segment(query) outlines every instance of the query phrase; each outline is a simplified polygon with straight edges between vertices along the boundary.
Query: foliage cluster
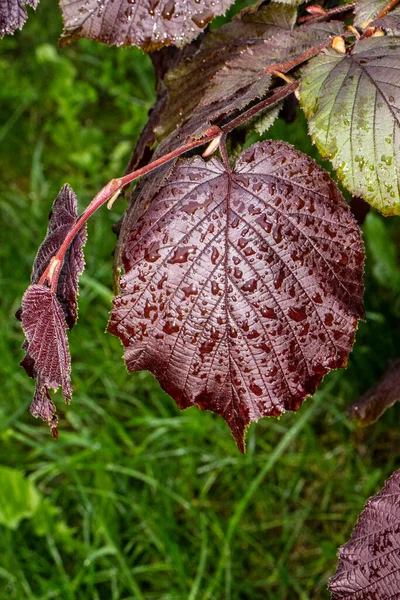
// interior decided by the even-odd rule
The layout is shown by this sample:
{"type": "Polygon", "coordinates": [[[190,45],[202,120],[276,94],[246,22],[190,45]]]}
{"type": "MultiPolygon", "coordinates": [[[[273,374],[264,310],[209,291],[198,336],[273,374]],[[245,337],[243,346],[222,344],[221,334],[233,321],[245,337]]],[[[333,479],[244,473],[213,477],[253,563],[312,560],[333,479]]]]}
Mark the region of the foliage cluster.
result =
{"type": "MultiPolygon", "coordinates": [[[[265,132],[277,118],[284,99],[300,89],[300,101],[319,151],[331,160],[340,181],[356,196],[360,196],[386,214],[398,214],[398,97],[396,81],[399,60],[398,13],[389,6],[361,2],[336,9],[310,8],[308,17],[297,14],[297,8],[275,5],[252,7],[222,29],[207,34],[183,50],[152,55],[156,69],[158,100],[129,163],[130,172],[104,187],[81,217],[77,218],[75,194],[65,186],[55,200],[47,234],[37,256],[30,285],[17,312],[26,335],[24,368],[38,383],[31,414],[43,417],[57,435],[55,409],[47,390],[62,385],[65,398],[70,401],[69,354],[66,332],[76,321],[77,278],[84,268],[80,250],[85,241],[84,227],[89,216],[107,201],[110,206],[126,184],[161,166],[156,173],[142,179],[125,214],[117,252],[117,266],[122,263],[125,271],[108,328],[124,341],[128,368],[152,370],[182,408],[194,404],[220,413],[228,423],[242,451],[245,426],[260,417],[297,409],[306,395],[312,394],[327,370],[346,365],[358,318],[362,318],[362,247],[358,228],[334,182],[312,161],[282,142],[265,142],[244,150],[233,168],[228,155],[226,137],[238,127],[265,132]],[[177,156],[210,141],[205,158],[219,147],[222,159],[176,161],[177,156]],[[340,15],[355,11],[354,25],[347,27],[340,15]],[[220,269],[219,280],[201,279],[211,269],[212,276],[220,269]],[[153,152],[156,139],[160,142],[149,165],[142,166],[153,152]],[[194,103],[187,89],[196,90],[194,103]],[[297,68],[311,59],[301,72],[297,68]]],[[[63,3],[65,39],[84,35],[110,43],[139,43],[148,50],[160,47],[160,22],[165,29],[161,41],[182,45],[197,33],[192,27],[188,38],[180,20],[191,5],[175,13],[176,21],[169,25],[176,7],[152,5],[143,19],[143,38],[137,37],[137,27],[108,29],[107,19],[121,8],[106,3],[87,9],[82,25],[71,27],[71,6],[63,3]],[[183,35],[173,33],[177,25],[183,35]]],[[[384,592],[373,561],[393,546],[382,539],[370,557],[359,547],[362,577],[367,569],[376,581],[377,598],[397,589],[389,567],[384,592]]],[[[238,522],[248,500],[297,430],[294,426],[250,487],[227,529],[225,552],[230,544],[238,522]]],[[[353,563],[351,578],[342,552],[339,570],[331,584],[333,597],[341,598],[353,578],[358,588],[357,561],[353,563]]],[[[370,215],[372,254],[378,250],[381,221],[370,215]]],[[[201,30],[213,16],[210,7],[191,18],[201,30]]],[[[228,562],[224,556],[206,593],[211,595],[228,562]]],[[[383,521],[377,536],[393,536],[393,524],[383,521]]],[[[71,85],[77,106],[87,101],[87,94],[71,85]]],[[[240,136],[232,135],[230,145],[231,156],[239,154],[240,136]]],[[[44,46],[42,56],[50,63],[57,57],[51,46],[44,46]]],[[[384,259],[385,268],[395,268],[393,255],[384,259]]],[[[8,126],[27,108],[22,104],[8,126]]],[[[68,104],[59,101],[60,115],[68,104]]],[[[214,15],[227,8],[217,4],[214,15]]],[[[396,487],[395,474],[387,486],[396,487]]],[[[396,290],[396,276],[389,287],[396,290]]],[[[55,86],[54,100],[61,98],[55,86]]],[[[69,125],[77,126],[76,114],[69,125]]],[[[134,581],[135,594],[142,594],[134,581]]],[[[385,511],[384,501],[375,501],[385,511]]],[[[374,275],[382,279],[381,269],[374,275]]]]}

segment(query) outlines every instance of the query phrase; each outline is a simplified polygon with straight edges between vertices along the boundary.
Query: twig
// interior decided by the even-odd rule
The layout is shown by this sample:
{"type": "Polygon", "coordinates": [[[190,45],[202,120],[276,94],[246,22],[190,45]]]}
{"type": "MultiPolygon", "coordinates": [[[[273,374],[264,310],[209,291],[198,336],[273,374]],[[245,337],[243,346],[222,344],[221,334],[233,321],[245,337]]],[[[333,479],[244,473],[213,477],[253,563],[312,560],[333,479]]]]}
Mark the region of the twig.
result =
{"type": "Polygon", "coordinates": [[[258,103],[240,115],[223,126],[221,128],[224,134],[227,134],[234,129],[258,113],[275,104],[287,96],[296,91],[299,87],[299,83],[296,81],[288,85],[279,87],[272,96],[258,103]]]}
{"type": "Polygon", "coordinates": [[[38,283],[42,284],[46,281],[50,284],[53,291],[56,291],[59,274],[61,270],[66,252],[74,238],[93,213],[97,211],[100,207],[111,199],[114,200],[119,191],[127,184],[167,163],[190,150],[202,145],[220,136],[221,132],[220,128],[216,126],[212,126],[204,135],[203,137],[187,143],[175,150],[169,153],[141,168],[120,178],[111,180],[95,197],[84,212],[79,216],[71,229],[68,233],[58,251],[51,259],[49,265],[42,275],[38,283]]]}
{"type": "Polygon", "coordinates": [[[390,0],[390,1],[378,14],[376,18],[383,18],[387,14],[394,8],[395,8],[400,1],[400,0],[390,0]]]}
{"type": "Polygon", "coordinates": [[[353,2],[347,4],[336,7],[326,10],[324,14],[318,15],[313,14],[305,16],[299,18],[297,22],[300,23],[306,24],[306,25],[326,20],[336,15],[354,10],[357,5],[357,2],[353,2]]]}
{"type": "MultiPolygon", "coordinates": [[[[100,207],[107,202],[110,208],[120,192],[124,187],[143,175],[147,174],[187,152],[206,143],[214,140],[220,142],[211,146],[211,150],[216,148],[220,145],[221,152],[226,168],[230,169],[228,156],[226,151],[225,140],[228,133],[259,112],[275,104],[290,94],[297,91],[299,85],[297,81],[285,86],[280,87],[268,98],[258,103],[222,127],[214,125],[209,128],[201,138],[193,140],[152,162],[147,165],[119,178],[111,180],[95,197],[84,212],[78,217],[55,255],[51,257],[49,264],[42,275],[38,283],[43,285],[46,280],[51,287],[52,291],[56,293],[59,276],[68,248],[79,231],[87,221],[100,207]]],[[[210,145],[205,154],[210,154],[210,145]]]]}

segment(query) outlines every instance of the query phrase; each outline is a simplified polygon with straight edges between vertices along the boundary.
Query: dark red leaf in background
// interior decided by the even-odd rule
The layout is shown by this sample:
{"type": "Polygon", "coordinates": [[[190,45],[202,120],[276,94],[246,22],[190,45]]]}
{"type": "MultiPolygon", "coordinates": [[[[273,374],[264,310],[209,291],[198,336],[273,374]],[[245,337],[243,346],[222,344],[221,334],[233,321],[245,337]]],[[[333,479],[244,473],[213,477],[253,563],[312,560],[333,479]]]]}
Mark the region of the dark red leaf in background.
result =
{"type": "Polygon", "coordinates": [[[48,288],[42,285],[30,285],[22,298],[21,315],[22,327],[26,337],[25,347],[27,357],[23,360],[27,363],[26,371],[37,379],[37,387],[31,409],[32,414],[40,417],[54,427],[57,421],[55,415],[55,408],[48,393],[49,388],[56,389],[61,385],[63,394],[67,402],[71,400],[72,391],[70,383],[70,356],[66,331],[68,327],[61,306],[53,292],[48,288]]]}
{"type": "Polygon", "coordinates": [[[60,0],[64,23],[62,42],[67,43],[72,40],[84,37],[111,45],[121,46],[136,45],[148,51],[172,44],[181,47],[195,39],[206,26],[215,16],[224,14],[231,4],[232,0],[155,0],[60,0]]]}
{"type": "Polygon", "coordinates": [[[358,400],[349,407],[349,412],[350,416],[356,419],[359,425],[364,426],[370,425],[380,418],[385,411],[400,399],[400,360],[392,361],[388,369],[374,387],[369,390],[358,400]]]}
{"type": "MultiPolygon", "coordinates": [[[[175,130],[177,126],[188,120],[201,102],[210,86],[214,76],[222,69],[227,62],[232,60],[248,48],[253,48],[263,43],[264,40],[283,32],[292,30],[295,23],[297,12],[297,8],[275,3],[272,3],[253,14],[245,13],[233,21],[214,31],[210,31],[201,41],[198,48],[190,56],[182,55],[178,64],[169,69],[165,76],[165,85],[168,101],[165,107],[162,119],[156,130],[159,141],[175,130]]],[[[227,99],[222,90],[217,103],[204,112],[204,118],[199,119],[200,125],[204,125],[226,113],[230,103],[235,111],[234,101],[244,106],[248,101],[243,98],[245,91],[237,99],[233,98],[227,99]]],[[[268,88],[269,82],[265,82],[259,89],[264,91],[268,88]]]]}
{"type": "Polygon", "coordinates": [[[0,0],[0,38],[6,34],[13,34],[16,29],[21,29],[25,23],[28,15],[25,6],[26,5],[36,8],[40,0],[0,0]]]}
{"type": "MultiPolygon", "coordinates": [[[[343,23],[335,21],[331,23],[320,23],[305,26],[270,37],[261,41],[253,46],[249,47],[232,60],[227,61],[223,68],[214,76],[205,95],[202,99],[201,104],[211,104],[221,97],[228,98],[234,97],[240,89],[246,88],[248,94],[252,93],[250,89],[262,86],[262,81],[268,82],[270,78],[270,73],[266,72],[266,68],[274,64],[279,72],[279,64],[292,60],[298,57],[308,49],[316,46],[344,32],[345,28],[343,23]]],[[[242,108],[243,104],[237,99],[237,108],[242,108]]],[[[251,99],[258,96],[253,94],[251,99]]]]}
{"type": "Polygon", "coordinates": [[[145,213],[124,237],[123,260],[125,274],[121,280],[121,294],[115,298],[108,331],[119,336],[125,347],[125,358],[129,371],[149,369],[183,409],[194,404],[221,414],[230,426],[240,449],[244,450],[244,430],[249,423],[267,415],[279,415],[287,410],[296,410],[307,395],[312,394],[326,372],[346,364],[358,319],[363,315],[362,294],[363,248],[358,227],[330,176],[309,158],[283,142],[264,142],[248,149],[241,155],[232,174],[216,158],[206,162],[199,158],[179,161],[145,213]]]}
{"type": "Polygon", "coordinates": [[[333,600],[394,600],[400,598],[400,471],[396,471],[386,483],[383,489],[375,496],[368,500],[363,511],[359,517],[349,542],[340,548],[338,567],[329,585],[333,600]]]}

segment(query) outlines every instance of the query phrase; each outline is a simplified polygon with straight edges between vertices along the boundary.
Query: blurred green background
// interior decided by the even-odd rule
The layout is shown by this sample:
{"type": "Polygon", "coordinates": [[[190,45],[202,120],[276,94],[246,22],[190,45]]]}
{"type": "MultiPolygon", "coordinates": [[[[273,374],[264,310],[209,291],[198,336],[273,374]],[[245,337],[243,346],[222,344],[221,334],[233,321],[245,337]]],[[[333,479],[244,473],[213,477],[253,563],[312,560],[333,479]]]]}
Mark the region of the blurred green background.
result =
{"type": "MultiPolygon", "coordinates": [[[[137,49],[120,50],[82,41],[62,50],[56,46],[62,26],[56,3],[43,0],[35,13],[29,9],[29,20],[23,31],[0,42],[0,171],[1,233],[0,398],[0,599],[123,600],[314,600],[327,599],[326,582],[335,569],[337,548],[346,541],[366,498],[380,489],[386,477],[399,465],[400,407],[390,409],[377,424],[359,431],[348,420],[345,408],[378,379],[388,359],[399,356],[400,280],[398,266],[400,235],[399,220],[369,214],[363,228],[367,251],[366,294],[367,322],[361,324],[347,370],[329,374],[316,395],[295,414],[287,414],[280,421],[265,419],[249,428],[246,456],[240,455],[225,423],[217,416],[191,409],[181,413],[147,372],[127,376],[119,340],[104,333],[112,296],[112,252],[116,239],[110,228],[125,208],[121,199],[109,213],[104,207],[90,222],[86,250],[87,268],[81,282],[79,324],[70,334],[73,370],[74,399],[67,409],[57,393],[60,437],[55,443],[47,426],[28,415],[34,384],[20,368],[22,333],[14,314],[29,280],[32,261],[47,228],[47,214],[60,187],[67,181],[76,190],[82,209],[111,177],[121,175],[154,98],[152,69],[149,59],[137,49]]],[[[273,137],[283,137],[313,156],[304,119],[288,126],[280,120],[268,134],[273,137]]]]}

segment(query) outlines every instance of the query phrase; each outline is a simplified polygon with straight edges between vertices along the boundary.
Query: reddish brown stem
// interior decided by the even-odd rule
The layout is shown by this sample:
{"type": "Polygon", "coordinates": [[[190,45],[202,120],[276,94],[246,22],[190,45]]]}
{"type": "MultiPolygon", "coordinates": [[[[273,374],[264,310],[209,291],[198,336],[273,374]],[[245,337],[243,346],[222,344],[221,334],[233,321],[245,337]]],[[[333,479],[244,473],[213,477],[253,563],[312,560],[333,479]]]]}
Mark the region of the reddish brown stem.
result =
{"type": "Polygon", "coordinates": [[[388,14],[392,9],[396,7],[400,0],[390,0],[390,1],[378,14],[376,18],[382,18],[388,14]]]}
{"type": "Polygon", "coordinates": [[[258,103],[225,125],[221,127],[222,130],[225,135],[257,114],[267,108],[275,104],[297,90],[299,87],[299,83],[295,81],[292,83],[278,88],[274,91],[275,93],[266,99],[258,103]]]}
{"type": "MultiPolygon", "coordinates": [[[[263,71],[267,74],[273,74],[275,70],[282,73],[286,73],[299,65],[320,53],[323,49],[330,47],[333,38],[330,38],[325,41],[315,46],[310,48],[295,58],[284,63],[268,65],[263,71]]],[[[350,36],[354,36],[354,33],[350,31],[347,31],[340,35],[344,38],[346,38],[350,36]]]]}
{"type": "Polygon", "coordinates": [[[357,2],[354,2],[336,7],[326,10],[323,15],[312,15],[300,17],[297,22],[300,23],[308,24],[323,21],[328,19],[339,14],[347,12],[354,10],[357,5],[357,2]]]}
{"type": "Polygon", "coordinates": [[[39,280],[39,284],[43,284],[46,280],[51,286],[51,289],[55,292],[57,287],[58,279],[63,263],[65,255],[71,243],[81,228],[87,221],[93,213],[97,211],[100,207],[112,198],[126,185],[132,182],[136,179],[152,171],[192,149],[202,145],[221,135],[220,127],[213,126],[200,138],[192,141],[167,154],[143,167],[135,171],[120,178],[111,180],[95,197],[84,212],[78,217],[55,256],[53,256],[47,268],[39,280]]]}

